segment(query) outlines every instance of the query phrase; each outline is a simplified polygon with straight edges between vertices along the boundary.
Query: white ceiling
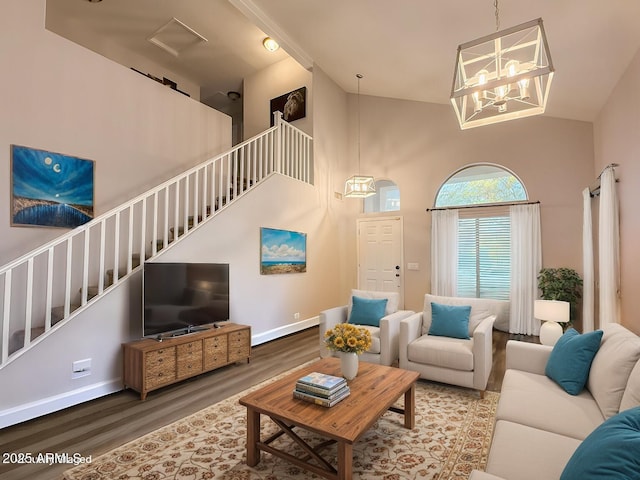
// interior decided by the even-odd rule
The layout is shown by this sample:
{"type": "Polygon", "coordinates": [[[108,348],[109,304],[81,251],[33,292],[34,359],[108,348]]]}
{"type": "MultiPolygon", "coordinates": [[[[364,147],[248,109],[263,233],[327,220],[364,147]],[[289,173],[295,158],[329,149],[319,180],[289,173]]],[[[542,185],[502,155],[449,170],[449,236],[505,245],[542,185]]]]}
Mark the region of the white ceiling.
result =
{"type": "MultiPolygon", "coordinates": [[[[493,0],[106,0],[94,4],[86,0],[47,0],[47,10],[62,13],[65,20],[57,33],[72,39],[74,30],[85,30],[85,39],[96,37],[93,48],[113,42],[135,51],[200,84],[202,101],[218,92],[241,89],[242,78],[284,58],[284,51],[269,55],[260,44],[265,32],[279,40],[289,54],[306,66],[314,63],[346,91],[355,92],[357,87],[356,72],[364,75],[360,87],[363,94],[446,104],[451,90],[456,49],[459,44],[494,32],[496,28],[493,0]],[[179,19],[208,39],[207,43],[175,57],[146,41],[147,37],[172,18],[179,19]],[[240,8],[251,20],[252,24],[230,4],[240,8]]],[[[556,73],[553,82],[546,114],[557,117],[593,121],[640,46],[640,0],[500,0],[499,5],[500,28],[507,28],[539,17],[543,20],[556,73]]]]}
{"type": "Polygon", "coordinates": [[[201,102],[221,108],[228,99],[225,94],[230,91],[242,92],[242,79],[287,57],[287,53],[281,50],[274,53],[267,52],[261,45],[265,34],[226,0],[105,0],[99,3],[93,3],[87,0],[47,0],[46,27],[56,33],[116,61],[146,73],[158,74],[135,61],[136,57],[146,59],[166,69],[165,77],[176,81],[175,73],[201,86],[200,96],[201,102]],[[177,57],[146,40],[174,17],[207,39],[207,42],[201,43],[183,51],[177,57]],[[123,51],[133,53],[126,56],[123,51]]]}

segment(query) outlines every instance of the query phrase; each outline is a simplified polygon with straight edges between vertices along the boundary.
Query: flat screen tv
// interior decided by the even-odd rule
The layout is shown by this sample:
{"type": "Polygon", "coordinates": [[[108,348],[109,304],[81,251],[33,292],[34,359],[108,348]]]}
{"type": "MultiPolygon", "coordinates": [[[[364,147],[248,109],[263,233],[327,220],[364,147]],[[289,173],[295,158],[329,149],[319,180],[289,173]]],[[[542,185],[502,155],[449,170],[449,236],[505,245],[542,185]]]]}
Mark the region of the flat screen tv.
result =
{"type": "Polygon", "coordinates": [[[212,327],[216,322],[229,320],[229,264],[207,263],[167,263],[145,262],[143,268],[143,337],[159,337],[169,334],[173,335],[192,332],[212,327]]]}

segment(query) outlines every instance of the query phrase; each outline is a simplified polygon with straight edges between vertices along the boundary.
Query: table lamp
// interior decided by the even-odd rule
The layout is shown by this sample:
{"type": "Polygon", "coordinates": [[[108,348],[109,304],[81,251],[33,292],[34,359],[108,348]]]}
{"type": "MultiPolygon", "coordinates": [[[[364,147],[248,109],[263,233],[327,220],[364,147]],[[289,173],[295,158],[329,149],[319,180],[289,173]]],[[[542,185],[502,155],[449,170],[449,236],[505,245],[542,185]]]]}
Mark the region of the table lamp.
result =
{"type": "Polygon", "coordinates": [[[540,329],[540,342],[544,345],[548,345],[553,346],[563,333],[563,327],[558,323],[567,323],[570,319],[570,303],[565,301],[547,300],[535,300],[534,307],[534,318],[544,321],[540,329]]]}

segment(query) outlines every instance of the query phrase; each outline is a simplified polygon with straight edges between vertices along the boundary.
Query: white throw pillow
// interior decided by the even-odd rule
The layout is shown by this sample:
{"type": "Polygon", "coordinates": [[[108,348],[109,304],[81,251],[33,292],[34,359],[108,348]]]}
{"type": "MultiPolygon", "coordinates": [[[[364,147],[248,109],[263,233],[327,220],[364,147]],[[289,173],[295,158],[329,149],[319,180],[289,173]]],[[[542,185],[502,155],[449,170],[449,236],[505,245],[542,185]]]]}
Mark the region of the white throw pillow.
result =
{"type": "Polygon", "coordinates": [[[592,362],[588,380],[587,387],[599,406],[606,419],[619,412],[622,398],[630,375],[632,370],[640,358],[640,338],[619,324],[606,324],[602,326],[603,334],[600,347],[592,362]]]}
{"type": "Polygon", "coordinates": [[[628,382],[624,392],[620,406],[620,411],[626,410],[633,407],[640,406],[640,361],[637,362],[630,375],[628,382]]]}

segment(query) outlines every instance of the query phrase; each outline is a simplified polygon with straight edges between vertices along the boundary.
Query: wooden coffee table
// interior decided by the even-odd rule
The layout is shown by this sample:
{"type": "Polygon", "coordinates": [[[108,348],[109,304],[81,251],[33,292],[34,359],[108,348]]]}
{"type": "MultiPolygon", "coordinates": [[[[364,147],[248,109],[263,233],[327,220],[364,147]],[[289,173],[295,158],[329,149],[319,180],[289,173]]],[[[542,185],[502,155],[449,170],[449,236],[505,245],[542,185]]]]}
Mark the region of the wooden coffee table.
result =
{"type": "Polygon", "coordinates": [[[247,410],[247,464],[252,467],[259,463],[261,450],[283,458],[305,469],[333,480],[348,480],[352,478],[353,444],[388,410],[404,414],[404,428],[413,429],[415,424],[415,384],[419,373],[360,361],[358,376],[349,382],[351,394],[345,399],[329,408],[294,398],[292,393],[299,378],[313,371],[340,376],[340,361],[335,358],[326,358],[313,363],[243,397],[239,401],[247,410]],[[284,434],[292,438],[307,454],[305,458],[298,458],[270,444],[284,434]],[[267,415],[281,430],[263,441],[260,437],[260,415],[267,415]],[[293,431],[297,427],[316,433],[329,440],[315,446],[309,445],[293,431]],[[333,442],[337,443],[338,465],[335,467],[319,455],[321,449],[333,442]],[[393,407],[394,403],[404,394],[404,409],[393,407]]]}

